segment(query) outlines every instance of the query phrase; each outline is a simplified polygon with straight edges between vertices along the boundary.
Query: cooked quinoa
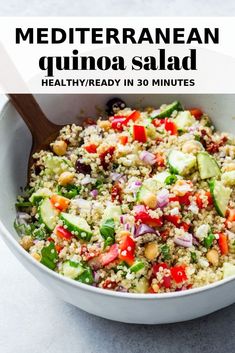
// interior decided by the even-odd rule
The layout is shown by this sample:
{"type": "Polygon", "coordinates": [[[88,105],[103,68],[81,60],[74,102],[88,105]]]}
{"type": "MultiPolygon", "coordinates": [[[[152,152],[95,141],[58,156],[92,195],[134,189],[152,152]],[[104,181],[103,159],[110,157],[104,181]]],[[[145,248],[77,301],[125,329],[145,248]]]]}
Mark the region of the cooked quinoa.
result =
{"type": "Polygon", "coordinates": [[[163,105],[159,109],[149,108],[141,111],[126,107],[123,101],[113,101],[109,111],[109,116],[96,122],[89,119],[84,126],[68,125],[62,128],[56,141],[51,144],[50,149],[34,154],[35,161],[31,174],[30,182],[24,194],[18,197],[16,206],[18,211],[15,226],[20,236],[20,243],[35,259],[51,269],[74,280],[94,286],[111,290],[138,293],[156,293],[171,292],[204,286],[235,274],[235,138],[227,133],[217,132],[206,114],[198,109],[184,110],[179,102],[163,105]]]}

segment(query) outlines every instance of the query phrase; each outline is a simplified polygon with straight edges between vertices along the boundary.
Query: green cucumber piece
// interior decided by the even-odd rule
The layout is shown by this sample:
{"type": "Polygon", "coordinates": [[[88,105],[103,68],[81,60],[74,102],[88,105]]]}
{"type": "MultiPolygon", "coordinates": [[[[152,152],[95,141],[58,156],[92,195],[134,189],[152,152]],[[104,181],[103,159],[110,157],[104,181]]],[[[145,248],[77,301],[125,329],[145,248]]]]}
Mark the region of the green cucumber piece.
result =
{"type": "Polygon", "coordinates": [[[64,222],[63,223],[67,228],[70,232],[80,239],[88,241],[90,241],[92,234],[91,228],[90,227],[84,218],[74,215],[67,213],[62,212],[60,215],[60,219],[64,222]]]}
{"type": "Polygon", "coordinates": [[[216,161],[211,155],[206,152],[199,152],[197,155],[197,160],[200,177],[201,179],[205,179],[219,176],[221,172],[220,173],[220,169],[216,161]]]}
{"type": "Polygon", "coordinates": [[[226,212],[231,193],[232,190],[229,188],[224,186],[222,182],[221,181],[213,180],[209,183],[210,188],[210,192],[211,192],[215,208],[218,214],[222,217],[224,217],[226,212]]]}
{"type": "Polygon", "coordinates": [[[145,264],[144,263],[140,261],[136,261],[130,268],[130,271],[136,273],[143,269],[145,266],[145,264]]]}
{"type": "Polygon", "coordinates": [[[158,118],[159,119],[163,119],[167,117],[170,117],[173,112],[176,111],[182,111],[183,109],[181,103],[178,101],[174,101],[174,102],[166,106],[167,107],[154,117],[152,119],[158,118]]]}
{"type": "Polygon", "coordinates": [[[89,284],[89,285],[93,284],[94,280],[93,274],[91,269],[90,267],[86,267],[83,273],[79,276],[78,276],[77,280],[80,282],[81,282],[85,284],[89,284]]]}
{"type": "Polygon", "coordinates": [[[120,217],[122,213],[121,206],[119,206],[111,205],[106,208],[103,214],[102,221],[102,223],[105,223],[105,221],[112,218],[114,221],[118,222],[120,221],[120,217]]]}
{"type": "Polygon", "coordinates": [[[234,186],[235,184],[235,170],[231,170],[233,171],[224,172],[221,176],[221,180],[225,186],[234,186]]]}
{"type": "Polygon", "coordinates": [[[33,205],[38,205],[42,199],[47,198],[49,198],[52,194],[52,192],[47,188],[41,188],[39,189],[35,192],[33,193],[29,199],[30,203],[31,201],[33,205]]]}
{"type": "Polygon", "coordinates": [[[51,231],[53,231],[56,225],[58,218],[58,211],[52,204],[49,199],[50,198],[46,198],[40,203],[39,207],[38,212],[39,210],[39,222],[45,224],[46,228],[51,231]]]}
{"type": "Polygon", "coordinates": [[[83,266],[79,263],[69,260],[67,261],[66,261],[62,264],[62,268],[61,273],[65,276],[69,278],[74,279],[78,278],[85,270],[83,266]]]}
{"type": "Polygon", "coordinates": [[[196,157],[193,155],[184,153],[180,151],[176,150],[173,150],[169,153],[168,158],[168,164],[170,168],[170,171],[174,174],[186,175],[190,173],[194,168],[196,165],[196,157]]]}
{"type": "Polygon", "coordinates": [[[194,124],[196,121],[196,119],[191,115],[189,111],[181,111],[183,112],[179,112],[174,120],[174,122],[176,125],[178,130],[183,131],[187,130],[187,128],[194,124]]]}
{"type": "Polygon", "coordinates": [[[45,165],[45,173],[49,175],[59,175],[66,171],[72,166],[71,162],[67,159],[63,157],[50,156],[46,158],[44,163],[45,165]]]}

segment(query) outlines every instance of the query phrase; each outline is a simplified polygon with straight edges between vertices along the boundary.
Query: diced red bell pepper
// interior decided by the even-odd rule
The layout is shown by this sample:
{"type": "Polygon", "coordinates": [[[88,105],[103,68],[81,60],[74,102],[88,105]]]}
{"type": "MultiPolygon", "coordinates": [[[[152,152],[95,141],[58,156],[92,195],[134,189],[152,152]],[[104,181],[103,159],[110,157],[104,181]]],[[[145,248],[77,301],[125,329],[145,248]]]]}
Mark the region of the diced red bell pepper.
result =
{"type": "Polygon", "coordinates": [[[95,144],[89,144],[91,145],[84,146],[85,150],[89,153],[96,153],[97,149],[97,145],[95,144]]]}
{"type": "Polygon", "coordinates": [[[165,130],[169,132],[170,132],[171,135],[177,135],[178,133],[177,127],[175,123],[174,122],[167,119],[165,119],[165,130]]]}
{"type": "Polygon", "coordinates": [[[108,251],[99,255],[98,259],[103,267],[104,266],[105,266],[112,262],[118,258],[118,246],[117,244],[113,244],[108,251]]]}
{"type": "Polygon", "coordinates": [[[189,110],[191,115],[192,115],[196,118],[195,119],[199,120],[203,114],[203,113],[200,109],[196,108],[191,109],[189,110]]]}
{"type": "Polygon", "coordinates": [[[155,118],[157,119],[152,119],[151,123],[152,121],[152,123],[155,127],[159,127],[161,125],[165,124],[165,119],[159,119],[155,118]]]}
{"type": "Polygon", "coordinates": [[[186,231],[184,232],[188,232],[189,228],[190,228],[190,224],[189,224],[185,222],[181,222],[180,224],[180,228],[182,228],[186,231]]]}
{"type": "Polygon", "coordinates": [[[128,140],[128,136],[122,135],[121,137],[120,135],[118,139],[120,144],[125,145],[127,144],[128,140]]]}
{"type": "Polygon", "coordinates": [[[111,121],[111,125],[112,129],[116,130],[117,131],[123,131],[123,127],[125,124],[127,117],[125,116],[116,116],[112,117],[111,121]]]}
{"type": "Polygon", "coordinates": [[[134,241],[129,235],[125,236],[121,239],[120,244],[119,246],[120,250],[119,256],[120,260],[125,261],[130,267],[133,263],[135,258],[135,245],[136,245],[134,241]]]}
{"type": "Polygon", "coordinates": [[[69,199],[64,197],[57,194],[55,194],[51,196],[50,200],[54,207],[61,211],[65,211],[68,207],[70,203],[70,201],[69,199]]]}
{"type": "Polygon", "coordinates": [[[173,279],[176,283],[180,283],[186,281],[188,279],[186,274],[185,267],[185,266],[181,265],[183,266],[175,266],[170,269],[171,273],[171,275],[173,279]]]}
{"type": "Polygon", "coordinates": [[[164,219],[170,222],[176,226],[178,227],[180,224],[181,217],[178,215],[164,215],[164,219]]]}
{"type": "Polygon", "coordinates": [[[135,111],[129,115],[126,119],[125,125],[127,125],[129,121],[133,121],[134,122],[138,120],[140,116],[140,112],[139,111],[135,111]]]}
{"type": "Polygon", "coordinates": [[[117,287],[117,283],[114,281],[109,280],[111,279],[106,279],[102,285],[102,286],[104,289],[108,289],[112,290],[110,289],[115,289],[117,287]]]}
{"type": "Polygon", "coordinates": [[[156,276],[156,275],[159,271],[160,267],[162,267],[164,269],[168,269],[168,265],[165,263],[154,263],[152,267],[152,273],[155,278],[156,276]]]}
{"type": "Polygon", "coordinates": [[[160,235],[163,240],[166,241],[169,236],[170,230],[169,229],[165,229],[165,230],[160,232],[160,235]]]}
{"type": "Polygon", "coordinates": [[[138,205],[137,207],[136,205],[134,209],[135,213],[135,221],[141,221],[141,222],[153,227],[160,227],[164,224],[163,223],[162,217],[158,218],[155,218],[151,217],[147,211],[145,206],[143,205],[138,205]]]}
{"type": "Polygon", "coordinates": [[[64,246],[57,244],[55,246],[57,253],[59,253],[63,250],[64,246]]]}
{"type": "Polygon", "coordinates": [[[169,202],[179,202],[179,196],[178,196],[174,195],[176,196],[169,197],[169,202]]]}
{"type": "Polygon", "coordinates": [[[186,206],[188,206],[190,203],[190,196],[192,196],[192,192],[188,191],[190,192],[186,192],[184,196],[178,196],[178,197],[180,204],[182,204],[186,206]]]}
{"type": "Polygon", "coordinates": [[[73,234],[66,229],[62,226],[57,226],[54,231],[54,232],[59,238],[67,240],[71,240],[73,238],[73,234]]]}
{"type": "Polygon", "coordinates": [[[228,209],[227,212],[227,221],[231,222],[235,221],[235,209],[228,209]]]}
{"type": "Polygon", "coordinates": [[[166,288],[171,288],[171,283],[172,285],[171,281],[172,282],[170,274],[169,276],[165,276],[163,277],[163,281],[162,285],[166,288]]]}
{"type": "Polygon", "coordinates": [[[112,201],[113,201],[117,200],[120,204],[122,201],[122,189],[119,183],[115,183],[112,187],[111,191],[111,195],[112,201]]]}
{"type": "Polygon", "coordinates": [[[102,152],[99,156],[101,163],[101,164],[105,170],[108,167],[109,163],[112,159],[115,149],[115,147],[114,146],[110,146],[106,151],[102,152]],[[108,161],[106,161],[106,157],[109,155],[108,161]]]}
{"type": "Polygon", "coordinates": [[[147,140],[147,136],[145,126],[141,125],[133,125],[133,134],[134,140],[138,141],[139,142],[145,143],[147,140]]]}
{"type": "MultiPolygon", "coordinates": [[[[199,209],[200,209],[204,208],[202,194],[198,193],[195,194],[196,200],[196,202],[199,209]]],[[[213,204],[213,200],[210,192],[208,190],[205,194],[206,198],[207,196],[207,200],[208,206],[209,206],[213,204]]]]}
{"type": "Polygon", "coordinates": [[[220,250],[222,255],[227,255],[229,251],[228,240],[228,238],[226,234],[224,233],[219,233],[219,237],[218,242],[220,250]]]}

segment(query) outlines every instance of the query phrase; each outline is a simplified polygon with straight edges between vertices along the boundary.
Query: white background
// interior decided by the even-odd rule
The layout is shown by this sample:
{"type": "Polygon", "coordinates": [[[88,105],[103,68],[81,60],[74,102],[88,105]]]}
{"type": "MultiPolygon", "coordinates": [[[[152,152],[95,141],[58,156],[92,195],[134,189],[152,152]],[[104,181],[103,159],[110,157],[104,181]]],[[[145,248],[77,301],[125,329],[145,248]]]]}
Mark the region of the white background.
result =
{"type": "MultiPolygon", "coordinates": [[[[235,341],[234,337],[235,323],[235,305],[209,316],[193,321],[179,324],[160,326],[146,326],[128,325],[112,322],[94,317],[79,310],[57,299],[37,282],[18,262],[0,239],[0,353],[7,353],[122,353],[141,353],[145,352],[158,353],[213,353],[226,353],[234,351],[235,341]]],[[[61,0],[0,0],[0,15],[32,15],[36,16],[41,15],[115,15],[119,16],[146,15],[179,15],[200,16],[235,15],[235,0],[228,1],[214,0],[186,0],[182,1],[172,0],[148,0],[117,0],[95,1],[87,0],[77,1],[61,0]]],[[[5,100],[0,96],[0,106],[5,100]]]]}

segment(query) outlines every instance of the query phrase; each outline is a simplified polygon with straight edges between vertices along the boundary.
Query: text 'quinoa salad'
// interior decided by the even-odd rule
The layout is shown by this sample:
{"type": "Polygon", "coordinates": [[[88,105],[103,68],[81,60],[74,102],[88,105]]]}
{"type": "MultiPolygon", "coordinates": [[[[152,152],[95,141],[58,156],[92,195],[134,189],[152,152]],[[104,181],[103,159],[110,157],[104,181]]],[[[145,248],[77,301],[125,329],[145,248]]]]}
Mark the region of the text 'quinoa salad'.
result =
{"type": "Polygon", "coordinates": [[[207,115],[197,108],[185,110],[178,101],[163,105],[159,109],[147,108],[142,111],[129,109],[121,99],[113,99],[108,104],[109,110],[108,119],[95,121],[87,119],[83,127],[74,125],[63,127],[56,141],[52,143],[49,150],[36,153],[29,185],[23,195],[18,197],[16,206],[18,211],[15,226],[19,234],[21,246],[38,261],[52,270],[72,279],[93,286],[116,291],[136,293],[159,293],[179,291],[206,285],[235,274],[235,138],[229,134],[215,131],[207,115]]]}

